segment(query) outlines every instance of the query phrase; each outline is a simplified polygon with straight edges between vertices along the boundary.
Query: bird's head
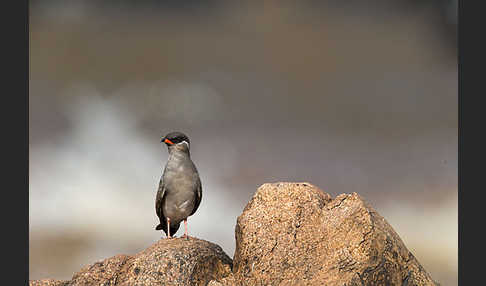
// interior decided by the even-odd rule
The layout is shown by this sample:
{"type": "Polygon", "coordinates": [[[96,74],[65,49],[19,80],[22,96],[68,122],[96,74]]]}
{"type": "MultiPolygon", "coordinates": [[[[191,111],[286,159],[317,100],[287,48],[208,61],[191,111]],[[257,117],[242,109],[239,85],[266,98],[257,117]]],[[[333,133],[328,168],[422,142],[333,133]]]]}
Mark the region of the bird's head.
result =
{"type": "Polygon", "coordinates": [[[164,142],[168,147],[169,151],[172,150],[189,151],[190,146],[190,142],[188,137],[184,134],[180,132],[171,132],[161,138],[161,142],[164,142]]]}

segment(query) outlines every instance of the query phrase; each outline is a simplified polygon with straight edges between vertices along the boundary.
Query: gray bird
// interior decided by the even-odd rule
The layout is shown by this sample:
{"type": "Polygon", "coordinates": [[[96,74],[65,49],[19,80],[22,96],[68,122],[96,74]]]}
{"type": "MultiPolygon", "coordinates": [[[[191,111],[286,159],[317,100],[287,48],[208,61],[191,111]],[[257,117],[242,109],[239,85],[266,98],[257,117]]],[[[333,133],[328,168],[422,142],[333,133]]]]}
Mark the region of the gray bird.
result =
{"type": "Polygon", "coordinates": [[[184,221],[185,227],[184,237],[188,238],[187,218],[195,213],[200,204],[202,197],[202,186],[198,172],[190,157],[190,142],[187,136],[180,132],[172,132],[161,138],[161,142],[164,142],[168,148],[169,157],[160,181],[155,203],[156,213],[160,220],[160,224],[156,226],[155,230],[163,230],[169,239],[176,233],[179,228],[181,221],[184,221]]]}

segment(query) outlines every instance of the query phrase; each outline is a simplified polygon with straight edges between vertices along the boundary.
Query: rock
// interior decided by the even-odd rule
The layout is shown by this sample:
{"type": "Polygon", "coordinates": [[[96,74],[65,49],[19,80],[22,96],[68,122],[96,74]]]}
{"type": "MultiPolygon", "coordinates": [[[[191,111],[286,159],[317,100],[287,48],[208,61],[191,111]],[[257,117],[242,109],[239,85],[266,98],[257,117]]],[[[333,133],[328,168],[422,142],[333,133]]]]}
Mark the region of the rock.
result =
{"type": "Polygon", "coordinates": [[[236,282],[234,277],[233,274],[232,274],[218,280],[213,280],[208,283],[208,286],[235,286],[239,284],[236,282]]]}
{"type": "MultiPolygon", "coordinates": [[[[71,281],[67,281],[68,285],[102,285],[106,286],[117,285],[123,286],[146,285],[205,285],[212,280],[219,280],[231,274],[232,261],[219,246],[209,242],[195,238],[186,239],[181,238],[162,239],[143,251],[132,256],[124,255],[118,255],[85,267],[73,276],[71,281]]],[[[38,284],[44,280],[30,281],[30,285],[65,285],[63,284],[38,284]]]]}
{"type": "Polygon", "coordinates": [[[117,255],[95,263],[91,265],[86,266],[73,276],[71,282],[74,285],[117,285],[119,277],[123,270],[123,266],[133,257],[126,255],[117,255]]]}
{"type": "Polygon", "coordinates": [[[30,281],[29,286],[114,285],[129,286],[144,285],[199,285],[222,286],[257,285],[348,285],[399,285],[403,286],[422,285],[437,285],[406,247],[392,227],[369,205],[356,193],[339,195],[334,199],[328,194],[308,183],[277,183],[261,185],[238,218],[235,231],[236,248],[233,262],[216,244],[194,238],[162,239],[143,251],[132,256],[118,255],[85,267],[73,276],[71,281],[58,281],[50,279],[30,281]]]}
{"type": "Polygon", "coordinates": [[[333,200],[330,195],[308,183],[276,183],[262,185],[257,191],[238,218],[235,231],[236,241],[233,274],[231,281],[216,278],[212,285],[259,285],[437,285],[410,252],[390,225],[369,205],[356,193],[339,195],[333,200]]]}
{"type": "Polygon", "coordinates": [[[29,286],[67,286],[69,285],[69,281],[60,280],[48,279],[43,279],[41,280],[32,280],[29,282],[29,286]]]}

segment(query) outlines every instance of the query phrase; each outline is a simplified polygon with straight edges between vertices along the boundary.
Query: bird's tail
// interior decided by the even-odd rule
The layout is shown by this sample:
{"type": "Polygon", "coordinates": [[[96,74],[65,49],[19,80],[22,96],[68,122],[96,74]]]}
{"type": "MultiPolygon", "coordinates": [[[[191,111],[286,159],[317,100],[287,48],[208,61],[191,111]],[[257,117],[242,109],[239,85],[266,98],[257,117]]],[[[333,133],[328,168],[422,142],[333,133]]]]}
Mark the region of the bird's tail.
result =
{"type": "MultiPolygon", "coordinates": [[[[171,224],[170,227],[170,236],[173,236],[178,230],[180,226],[180,223],[176,224],[171,224]]],[[[155,227],[155,230],[163,230],[166,234],[167,236],[167,224],[162,221],[161,220],[160,224],[155,227]]]]}

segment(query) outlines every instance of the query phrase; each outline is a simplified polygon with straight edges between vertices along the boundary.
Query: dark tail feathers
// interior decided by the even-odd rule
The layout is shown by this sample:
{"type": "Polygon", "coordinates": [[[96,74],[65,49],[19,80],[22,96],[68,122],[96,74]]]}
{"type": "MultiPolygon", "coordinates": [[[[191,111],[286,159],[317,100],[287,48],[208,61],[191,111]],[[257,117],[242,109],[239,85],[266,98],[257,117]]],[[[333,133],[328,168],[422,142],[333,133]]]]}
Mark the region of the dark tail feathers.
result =
{"type": "MultiPolygon", "coordinates": [[[[154,230],[163,230],[166,235],[167,235],[167,224],[162,222],[154,228],[156,229],[154,230]]],[[[180,223],[176,225],[171,224],[170,229],[170,235],[173,236],[178,230],[180,226],[180,223]]]]}

